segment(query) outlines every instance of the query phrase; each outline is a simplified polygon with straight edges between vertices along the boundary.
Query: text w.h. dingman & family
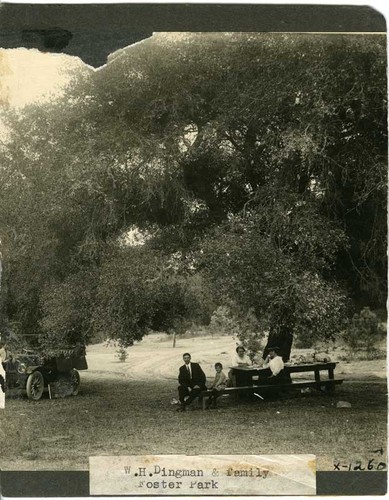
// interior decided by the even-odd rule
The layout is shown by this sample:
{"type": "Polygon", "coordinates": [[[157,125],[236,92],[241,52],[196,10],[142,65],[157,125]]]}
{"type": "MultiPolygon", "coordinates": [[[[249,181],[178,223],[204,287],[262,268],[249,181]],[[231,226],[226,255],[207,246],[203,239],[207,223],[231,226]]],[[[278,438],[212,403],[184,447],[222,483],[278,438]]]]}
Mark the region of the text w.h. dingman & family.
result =
{"type": "Polygon", "coordinates": [[[187,486],[191,489],[206,490],[215,490],[219,489],[219,482],[216,478],[221,477],[253,477],[265,479],[268,475],[270,471],[258,467],[239,470],[229,467],[222,471],[215,468],[212,471],[212,479],[204,480],[205,475],[203,469],[175,469],[163,467],[157,464],[149,468],[143,467],[134,468],[128,465],[124,465],[124,472],[127,476],[132,474],[135,478],[139,478],[138,488],[155,489],[166,489],[177,490],[182,488],[183,481],[175,481],[171,478],[177,479],[188,478],[198,478],[196,479],[191,479],[187,486]]]}
{"type": "Polygon", "coordinates": [[[133,456],[109,456],[90,457],[90,495],[192,495],[248,495],[271,494],[310,495],[316,493],[316,461],[313,455],[273,455],[269,456],[249,455],[153,455],[133,456]]]}

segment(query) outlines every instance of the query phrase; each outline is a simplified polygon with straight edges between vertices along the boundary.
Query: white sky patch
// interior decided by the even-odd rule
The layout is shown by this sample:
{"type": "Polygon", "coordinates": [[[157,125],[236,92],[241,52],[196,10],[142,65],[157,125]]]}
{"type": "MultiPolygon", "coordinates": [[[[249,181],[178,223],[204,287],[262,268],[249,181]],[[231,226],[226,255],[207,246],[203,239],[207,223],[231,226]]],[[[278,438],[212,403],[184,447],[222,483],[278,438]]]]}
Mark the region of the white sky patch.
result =
{"type": "Polygon", "coordinates": [[[0,49],[0,90],[1,96],[0,104],[6,104],[15,108],[20,108],[33,103],[43,103],[61,96],[66,85],[71,79],[74,71],[87,66],[77,57],[61,54],[43,53],[35,49],[16,48],[18,49],[0,49]]]}

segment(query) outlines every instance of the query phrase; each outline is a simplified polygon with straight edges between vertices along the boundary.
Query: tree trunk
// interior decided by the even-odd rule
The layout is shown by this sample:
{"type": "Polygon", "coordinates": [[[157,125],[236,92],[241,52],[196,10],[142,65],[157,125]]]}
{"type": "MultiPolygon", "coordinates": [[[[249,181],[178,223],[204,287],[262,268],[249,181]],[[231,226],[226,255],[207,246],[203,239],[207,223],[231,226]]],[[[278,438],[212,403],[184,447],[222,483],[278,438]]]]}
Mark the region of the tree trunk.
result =
{"type": "Polygon", "coordinates": [[[293,340],[293,328],[283,325],[279,325],[276,327],[271,327],[269,334],[268,341],[263,353],[263,359],[265,359],[269,351],[269,347],[278,347],[279,351],[279,355],[282,357],[284,362],[289,361],[290,357],[293,340]]]}
{"type": "Polygon", "coordinates": [[[176,346],[176,334],[177,336],[176,332],[173,332],[173,346],[171,347],[175,348],[176,346]]]}

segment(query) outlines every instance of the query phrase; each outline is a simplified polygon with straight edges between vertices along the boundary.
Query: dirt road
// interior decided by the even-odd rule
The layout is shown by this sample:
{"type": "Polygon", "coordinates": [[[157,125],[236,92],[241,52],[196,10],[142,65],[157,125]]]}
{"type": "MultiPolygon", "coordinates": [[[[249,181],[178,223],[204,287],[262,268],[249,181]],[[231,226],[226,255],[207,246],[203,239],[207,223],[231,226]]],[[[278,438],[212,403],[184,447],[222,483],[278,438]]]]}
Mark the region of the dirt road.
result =
{"type": "MultiPolygon", "coordinates": [[[[82,374],[82,379],[127,379],[143,381],[158,380],[176,380],[179,367],[182,363],[182,353],[191,352],[192,360],[200,363],[208,378],[213,377],[215,362],[221,362],[226,370],[231,364],[231,360],[235,351],[236,340],[230,336],[183,338],[178,340],[175,348],[172,347],[172,339],[163,334],[155,334],[147,337],[141,342],[127,349],[129,356],[125,362],[120,362],[115,356],[117,347],[102,344],[94,345],[88,347],[87,355],[89,370],[82,374]]],[[[386,360],[373,360],[371,361],[340,361],[337,367],[336,375],[347,380],[385,380],[386,374],[386,360]]],[[[345,355],[344,351],[337,349],[336,354],[331,352],[331,359],[336,362],[345,355]]],[[[293,349],[293,354],[307,354],[310,350],[298,349],[293,349]]]]}

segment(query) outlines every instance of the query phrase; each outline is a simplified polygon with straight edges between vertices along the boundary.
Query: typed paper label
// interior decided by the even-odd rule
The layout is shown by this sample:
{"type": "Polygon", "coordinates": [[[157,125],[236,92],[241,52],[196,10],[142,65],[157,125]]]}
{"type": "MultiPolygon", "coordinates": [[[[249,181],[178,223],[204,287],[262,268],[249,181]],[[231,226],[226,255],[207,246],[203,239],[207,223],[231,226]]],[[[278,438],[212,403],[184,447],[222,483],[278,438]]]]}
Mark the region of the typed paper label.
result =
{"type": "Polygon", "coordinates": [[[316,495],[316,459],[314,455],[200,455],[193,456],[181,455],[151,455],[149,456],[124,456],[116,457],[104,456],[90,457],[90,495],[97,495],[204,495],[316,495]]]}

